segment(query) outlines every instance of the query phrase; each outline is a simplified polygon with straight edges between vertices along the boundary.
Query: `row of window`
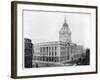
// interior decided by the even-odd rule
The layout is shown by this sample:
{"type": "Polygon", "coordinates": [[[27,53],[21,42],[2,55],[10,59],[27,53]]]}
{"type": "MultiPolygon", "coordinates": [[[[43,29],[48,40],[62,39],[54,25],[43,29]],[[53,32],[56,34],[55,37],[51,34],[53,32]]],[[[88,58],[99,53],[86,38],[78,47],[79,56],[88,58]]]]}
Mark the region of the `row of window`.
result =
{"type": "Polygon", "coordinates": [[[56,49],[58,48],[54,47],[40,47],[40,55],[45,55],[52,56],[56,56],[57,54],[56,49]]]}
{"type": "Polygon", "coordinates": [[[51,50],[53,50],[51,51],[58,49],[55,47],[40,47],[40,52],[47,52],[51,50]]]}
{"type": "Polygon", "coordinates": [[[41,54],[41,52],[37,55],[41,55],[52,56],[57,56],[57,52],[42,52],[41,54]]]}
{"type": "Polygon", "coordinates": [[[49,56],[56,56],[57,54],[57,52],[49,52],[49,56]]]}
{"type": "Polygon", "coordinates": [[[58,58],[56,57],[46,57],[36,56],[35,55],[34,60],[45,61],[58,62],[58,58]]]}

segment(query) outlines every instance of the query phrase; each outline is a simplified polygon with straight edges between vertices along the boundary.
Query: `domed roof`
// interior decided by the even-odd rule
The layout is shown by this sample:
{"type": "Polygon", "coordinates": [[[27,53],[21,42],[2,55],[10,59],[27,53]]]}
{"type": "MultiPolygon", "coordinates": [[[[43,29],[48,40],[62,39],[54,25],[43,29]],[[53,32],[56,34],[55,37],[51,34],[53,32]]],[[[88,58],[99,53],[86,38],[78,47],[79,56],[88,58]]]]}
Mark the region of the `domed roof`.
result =
{"type": "Polygon", "coordinates": [[[67,23],[66,22],[66,17],[65,17],[63,26],[62,27],[60,31],[60,33],[67,32],[65,33],[71,34],[71,32],[67,23]]]}

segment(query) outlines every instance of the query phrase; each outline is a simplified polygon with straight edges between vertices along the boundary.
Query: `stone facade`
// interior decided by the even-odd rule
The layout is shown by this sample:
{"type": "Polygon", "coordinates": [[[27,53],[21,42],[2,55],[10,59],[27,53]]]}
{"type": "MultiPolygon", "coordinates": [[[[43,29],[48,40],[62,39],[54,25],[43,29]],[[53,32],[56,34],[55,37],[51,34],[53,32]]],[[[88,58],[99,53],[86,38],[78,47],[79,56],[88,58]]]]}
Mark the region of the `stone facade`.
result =
{"type": "Polygon", "coordinates": [[[66,22],[66,18],[65,16],[64,24],[62,26],[61,30],[59,32],[59,41],[47,42],[40,43],[34,44],[34,53],[33,58],[34,58],[33,62],[42,62],[50,64],[63,65],[68,62],[70,62],[76,60],[81,57],[81,56],[83,53],[84,48],[83,47],[82,45],[78,45],[74,43],[72,43],[71,38],[71,32],[69,27],[67,23],[66,22]]]}

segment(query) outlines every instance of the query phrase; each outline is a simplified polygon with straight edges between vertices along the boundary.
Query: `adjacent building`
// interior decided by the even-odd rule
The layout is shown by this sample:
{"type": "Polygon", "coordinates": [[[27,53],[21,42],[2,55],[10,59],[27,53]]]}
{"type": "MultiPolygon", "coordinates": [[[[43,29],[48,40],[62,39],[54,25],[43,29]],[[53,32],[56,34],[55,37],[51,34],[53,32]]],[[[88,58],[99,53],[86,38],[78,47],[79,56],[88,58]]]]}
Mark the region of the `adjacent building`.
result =
{"type": "Polygon", "coordinates": [[[25,53],[24,58],[24,67],[27,68],[32,68],[32,64],[33,56],[33,45],[30,39],[26,38],[24,40],[24,49],[25,53]]]}

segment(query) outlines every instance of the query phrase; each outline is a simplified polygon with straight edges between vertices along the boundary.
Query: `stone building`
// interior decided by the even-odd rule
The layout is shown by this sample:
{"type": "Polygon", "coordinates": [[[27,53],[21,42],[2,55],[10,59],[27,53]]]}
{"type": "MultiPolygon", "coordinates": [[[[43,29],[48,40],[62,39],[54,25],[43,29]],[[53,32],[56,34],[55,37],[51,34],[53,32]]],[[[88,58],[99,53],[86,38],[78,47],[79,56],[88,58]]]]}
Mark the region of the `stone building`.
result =
{"type": "Polygon", "coordinates": [[[33,62],[35,62],[39,63],[37,62],[44,63],[59,65],[63,65],[68,62],[70,62],[76,60],[81,57],[81,56],[83,53],[83,49],[84,49],[82,45],[78,45],[74,43],[72,43],[71,38],[71,31],[67,23],[66,22],[66,18],[65,16],[64,22],[60,31],[59,32],[59,41],[46,42],[34,44],[34,56],[33,54],[34,59],[33,62]]]}
{"type": "Polygon", "coordinates": [[[24,41],[24,49],[25,53],[24,58],[24,67],[27,68],[32,68],[32,64],[33,54],[33,44],[32,44],[30,39],[25,38],[24,41]]]}

